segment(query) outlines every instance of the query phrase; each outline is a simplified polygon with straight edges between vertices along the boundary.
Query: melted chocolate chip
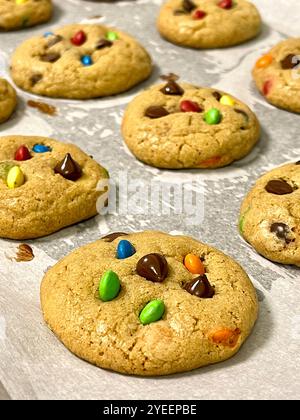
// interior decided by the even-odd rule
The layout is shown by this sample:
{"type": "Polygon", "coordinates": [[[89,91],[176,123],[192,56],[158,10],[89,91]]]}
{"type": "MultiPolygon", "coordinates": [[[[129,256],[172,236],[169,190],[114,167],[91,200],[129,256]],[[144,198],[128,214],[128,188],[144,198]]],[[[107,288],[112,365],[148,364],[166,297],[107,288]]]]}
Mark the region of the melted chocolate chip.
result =
{"type": "Polygon", "coordinates": [[[298,161],[297,163],[296,161],[296,165],[300,165],[300,161],[298,161]]]}
{"type": "Polygon", "coordinates": [[[68,153],[61,162],[58,163],[54,169],[55,173],[62,175],[64,178],[69,180],[74,181],[78,180],[82,175],[82,170],[80,166],[77,162],[73,160],[72,156],[68,153]]]}
{"type": "Polygon", "coordinates": [[[184,288],[187,292],[200,298],[211,298],[215,295],[215,291],[214,287],[211,286],[208,279],[205,274],[201,276],[200,276],[185,284],[184,288]]]}
{"type": "Polygon", "coordinates": [[[55,62],[61,57],[59,53],[54,53],[55,52],[51,53],[47,53],[43,55],[40,57],[41,61],[53,63],[55,62]]]}
{"type": "Polygon", "coordinates": [[[191,0],[183,0],[182,5],[182,6],[185,11],[189,13],[196,9],[197,7],[195,3],[191,0]]]}
{"type": "Polygon", "coordinates": [[[152,119],[160,118],[165,116],[169,115],[169,113],[164,107],[160,106],[151,106],[147,108],[144,115],[152,119]]]}
{"type": "Polygon", "coordinates": [[[173,80],[169,80],[167,84],[160,90],[163,94],[168,95],[180,96],[184,94],[184,90],[173,80]]]}
{"type": "Polygon", "coordinates": [[[248,123],[249,119],[249,115],[244,111],[239,109],[235,109],[235,112],[243,116],[247,121],[248,123]]]}
{"type": "Polygon", "coordinates": [[[212,95],[214,96],[217,101],[221,101],[219,100],[223,97],[222,96],[218,91],[214,91],[212,95]]]}
{"type": "Polygon", "coordinates": [[[295,68],[300,62],[300,60],[298,56],[293,54],[290,54],[284,58],[281,62],[281,67],[286,70],[295,68]]]}
{"type": "Polygon", "coordinates": [[[60,35],[55,35],[48,41],[47,46],[49,48],[50,48],[63,40],[63,37],[60,35]]]}
{"type": "Polygon", "coordinates": [[[100,39],[96,45],[96,48],[97,50],[102,49],[107,47],[111,47],[113,44],[114,43],[106,39],[100,39]]]}
{"type": "Polygon", "coordinates": [[[265,188],[267,192],[277,195],[285,195],[293,193],[294,190],[293,187],[284,180],[282,179],[276,179],[278,180],[273,180],[269,181],[265,188]]]}
{"type": "Polygon", "coordinates": [[[179,80],[180,77],[177,75],[173,73],[170,73],[166,75],[161,75],[160,78],[165,81],[175,81],[179,80]]]}
{"type": "Polygon", "coordinates": [[[109,234],[101,238],[103,240],[106,242],[112,242],[116,239],[122,236],[126,236],[128,235],[127,233],[119,232],[116,232],[109,234]]]}
{"type": "Polygon", "coordinates": [[[142,277],[153,282],[163,282],[168,274],[168,264],[164,256],[160,254],[156,253],[152,253],[147,255],[143,257],[138,261],[136,269],[138,274],[142,277]]]}
{"type": "Polygon", "coordinates": [[[31,86],[33,86],[39,82],[41,79],[42,81],[43,75],[41,74],[35,74],[31,76],[30,79],[31,86]]]}
{"type": "Polygon", "coordinates": [[[280,239],[285,240],[285,241],[288,245],[291,241],[288,237],[289,232],[290,234],[290,227],[283,223],[273,223],[271,226],[270,230],[271,232],[276,234],[276,236],[280,239]]]}

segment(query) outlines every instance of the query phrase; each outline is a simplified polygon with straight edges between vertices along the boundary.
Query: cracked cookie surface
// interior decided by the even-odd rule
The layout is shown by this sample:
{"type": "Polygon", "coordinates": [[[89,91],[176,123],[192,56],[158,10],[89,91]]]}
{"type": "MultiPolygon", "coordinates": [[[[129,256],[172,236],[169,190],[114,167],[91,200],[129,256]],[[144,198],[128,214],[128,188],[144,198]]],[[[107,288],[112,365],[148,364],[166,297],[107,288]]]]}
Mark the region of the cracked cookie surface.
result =
{"type": "Polygon", "coordinates": [[[0,123],[4,122],[9,118],[16,108],[17,102],[16,92],[9,82],[4,79],[0,78],[0,123]]]}
{"type": "Polygon", "coordinates": [[[258,253],[275,262],[300,266],[300,162],[285,165],[269,172],[260,178],[244,200],[241,208],[240,221],[240,231],[244,238],[255,248],[258,253]]]}
{"type": "Polygon", "coordinates": [[[247,275],[237,263],[219,251],[188,237],[180,236],[172,236],[161,232],[149,231],[119,237],[115,235],[108,240],[104,238],[96,242],[80,248],[63,259],[46,273],[41,286],[41,301],[44,318],[49,326],[66,347],[78,356],[100,367],[124,373],[148,376],[153,375],[162,375],[191,370],[203,366],[222,361],[234,355],[248,336],[257,318],[258,305],[255,291],[247,275]],[[196,277],[184,266],[184,259],[189,252],[200,257],[207,277],[215,292],[213,298],[201,298],[190,293],[184,289],[185,285],[196,277]],[[139,260],[150,253],[160,254],[166,260],[168,275],[159,283],[148,280],[137,273],[139,260]],[[121,287],[118,296],[110,301],[102,302],[98,295],[98,286],[100,278],[107,270],[112,270],[119,276],[121,287]],[[147,303],[157,298],[164,302],[165,311],[160,320],[144,325],[139,321],[140,313],[147,303]],[[135,253],[127,259],[117,259],[117,247],[124,238],[134,246],[135,253]]]}
{"type": "Polygon", "coordinates": [[[267,101],[280,108],[293,112],[300,113],[300,38],[292,38],[281,42],[270,50],[271,51],[258,60],[253,70],[253,76],[258,89],[264,96],[267,101]]]}
{"type": "Polygon", "coordinates": [[[36,94],[52,97],[80,99],[85,99],[111,95],[126,91],[149,77],[152,70],[151,58],[143,47],[130,36],[116,29],[112,29],[101,25],[73,24],[47,34],[29,39],[19,46],[12,56],[11,73],[16,84],[21,88],[36,94]]]}
{"type": "Polygon", "coordinates": [[[172,81],[164,85],[153,86],[136,97],[126,109],[122,125],[122,132],[126,143],[134,155],[140,160],[155,167],[176,169],[185,168],[212,168],[223,167],[247,155],[258,141],[260,134],[260,129],[258,121],[254,113],[245,104],[229,95],[215,89],[204,88],[185,83],[178,83],[172,81]],[[174,90],[172,94],[166,94],[166,88],[170,83],[174,90]],[[219,116],[219,119],[215,121],[207,116],[219,116]]]}
{"type": "Polygon", "coordinates": [[[12,30],[21,28],[30,27],[36,25],[40,23],[47,22],[51,18],[53,6],[51,0],[25,0],[19,5],[16,0],[0,0],[0,30],[12,30]]]}
{"type": "Polygon", "coordinates": [[[233,1],[229,0],[222,1],[216,0],[169,0],[161,8],[157,23],[158,29],[162,36],[171,42],[180,45],[195,48],[216,48],[227,47],[239,44],[251,39],[259,34],[261,27],[261,19],[259,13],[253,4],[244,0],[237,0],[233,1]]]}
{"type": "Polygon", "coordinates": [[[49,138],[22,136],[1,137],[0,146],[0,237],[15,239],[26,239],[44,236],[57,231],[65,227],[97,215],[96,202],[101,193],[96,190],[98,181],[108,177],[107,171],[82,151],[75,145],[63,143],[49,138]],[[55,167],[65,158],[66,154],[71,154],[72,157],[81,168],[81,176],[74,181],[67,179],[55,167]],[[6,181],[9,171],[13,167],[18,167],[24,177],[22,185],[10,189],[6,181]],[[16,152],[22,150],[25,145],[28,155],[23,158],[27,160],[16,160],[16,152]],[[34,152],[35,145],[51,148],[46,152],[34,152]]]}

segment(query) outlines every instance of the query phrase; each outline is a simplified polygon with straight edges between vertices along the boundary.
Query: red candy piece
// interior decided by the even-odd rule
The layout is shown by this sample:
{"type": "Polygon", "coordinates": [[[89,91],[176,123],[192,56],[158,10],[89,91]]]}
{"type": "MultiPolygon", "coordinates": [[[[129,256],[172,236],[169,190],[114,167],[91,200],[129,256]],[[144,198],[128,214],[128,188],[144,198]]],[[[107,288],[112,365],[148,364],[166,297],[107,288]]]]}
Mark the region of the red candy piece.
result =
{"type": "Polygon", "coordinates": [[[201,10],[197,10],[194,14],[193,17],[194,19],[199,20],[200,20],[206,17],[206,12],[205,12],[201,10]]]}
{"type": "Polygon", "coordinates": [[[270,80],[268,81],[266,81],[263,86],[263,93],[266,97],[270,92],[272,87],[272,81],[270,80]]]}
{"type": "Polygon", "coordinates": [[[71,39],[71,41],[73,45],[80,46],[85,43],[86,39],[86,35],[84,31],[80,30],[82,31],[77,32],[71,39]]]}
{"type": "Polygon", "coordinates": [[[219,7],[225,9],[231,9],[233,6],[233,1],[231,0],[221,0],[218,4],[219,7]]]}
{"type": "Polygon", "coordinates": [[[180,102],[180,110],[183,112],[198,112],[198,113],[203,111],[199,105],[195,102],[187,100],[180,102]]]}
{"type": "Polygon", "coordinates": [[[17,150],[15,153],[15,155],[14,159],[18,161],[23,161],[31,159],[32,156],[31,155],[28,149],[25,145],[21,145],[17,150]]]}

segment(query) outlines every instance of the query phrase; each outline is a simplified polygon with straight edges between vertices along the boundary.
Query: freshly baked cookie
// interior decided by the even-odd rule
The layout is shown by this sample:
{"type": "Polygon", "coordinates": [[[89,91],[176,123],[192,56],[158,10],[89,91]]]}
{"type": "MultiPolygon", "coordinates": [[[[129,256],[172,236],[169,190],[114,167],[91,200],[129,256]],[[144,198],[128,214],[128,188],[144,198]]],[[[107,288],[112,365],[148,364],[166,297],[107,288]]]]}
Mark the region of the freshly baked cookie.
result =
{"type": "Polygon", "coordinates": [[[0,123],[2,123],[8,119],[11,115],[15,109],[17,104],[17,100],[16,93],[15,89],[11,86],[11,84],[4,79],[0,78],[0,123]]]}
{"type": "Polygon", "coordinates": [[[92,98],[116,94],[127,90],[150,76],[152,69],[151,58],[142,46],[130,36],[118,30],[99,25],[73,24],[59,30],[29,39],[19,46],[12,57],[11,72],[15,83],[22,89],[41,95],[52,97],[82,99],[92,98]]]}
{"type": "Polygon", "coordinates": [[[256,117],[247,106],[237,99],[222,92],[213,89],[198,87],[184,83],[177,84],[174,80],[169,80],[167,84],[154,86],[137,96],[129,105],[125,113],[122,128],[124,138],[129,148],[137,158],[146,163],[161,168],[215,168],[225,166],[247,155],[258,141],[260,133],[259,124],[256,117]]]}
{"type": "Polygon", "coordinates": [[[44,236],[52,233],[60,229],[91,217],[97,214],[96,202],[101,193],[96,190],[98,181],[108,177],[107,171],[88,156],[75,145],[62,143],[48,138],[18,136],[0,137],[0,237],[15,239],[26,239],[44,236]]]}
{"type": "Polygon", "coordinates": [[[100,367],[128,374],[147,375],[162,375],[191,370],[227,359],[235,354],[249,335],[257,317],[258,306],[255,291],[247,275],[237,263],[219,251],[188,237],[170,235],[158,232],[149,231],[127,235],[117,233],[78,249],[62,260],[47,272],[41,286],[41,303],[45,321],[66,347],[78,356],[100,367]]]}
{"type": "Polygon", "coordinates": [[[288,164],[270,171],[259,179],[242,204],[239,227],[242,235],[257,251],[265,257],[273,261],[285,264],[292,264],[300,267],[300,162],[296,163],[288,164]]]}
{"type": "Polygon", "coordinates": [[[278,44],[267,54],[260,58],[257,62],[253,71],[253,76],[258,89],[265,97],[267,101],[276,106],[293,112],[300,113],[300,38],[288,39],[278,44]]]}
{"type": "Polygon", "coordinates": [[[227,47],[240,44],[255,37],[259,34],[261,27],[261,19],[259,13],[253,4],[245,0],[169,0],[162,6],[157,23],[158,29],[162,36],[174,44],[195,48],[203,49],[208,48],[218,48],[227,47]]]}
{"type": "Polygon", "coordinates": [[[33,26],[40,23],[47,22],[51,18],[53,5],[51,0],[0,0],[0,30],[10,30],[27,27],[33,26]]]}

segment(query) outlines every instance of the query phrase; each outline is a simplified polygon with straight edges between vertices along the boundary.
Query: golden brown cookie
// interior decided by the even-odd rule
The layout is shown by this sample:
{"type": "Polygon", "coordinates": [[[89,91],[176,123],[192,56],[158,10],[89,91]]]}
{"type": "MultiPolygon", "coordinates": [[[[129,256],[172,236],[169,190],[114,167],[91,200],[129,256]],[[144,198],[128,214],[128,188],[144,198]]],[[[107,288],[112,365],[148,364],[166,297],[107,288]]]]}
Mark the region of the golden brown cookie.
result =
{"type": "Polygon", "coordinates": [[[151,58],[142,46],[130,36],[118,30],[99,25],[73,24],[59,30],[29,39],[19,46],[13,55],[11,66],[11,74],[16,84],[23,89],[41,95],[52,97],[83,99],[112,95],[126,91],[149,77],[152,70],[151,58]]]}
{"type": "Polygon", "coordinates": [[[4,79],[0,78],[0,123],[2,123],[6,121],[11,115],[14,111],[16,107],[17,103],[17,98],[15,89],[11,86],[11,84],[4,79]]]}
{"type": "Polygon", "coordinates": [[[242,102],[225,93],[214,89],[198,87],[187,83],[178,83],[170,79],[165,85],[156,85],[140,94],[131,102],[126,110],[122,126],[122,130],[125,141],[132,153],[140,160],[155,167],[176,169],[183,168],[212,168],[223,167],[247,155],[258,141],[260,134],[259,122],[253,112],[242,102]]]}
{"type": "Polygon", "coordinates": [[[40,23],[47,22],[51,18],[53,6],[51,0],[0,0],[0,30],[11,30],[15,29],[28,27],[36,25],[40,23]]]}
{"type": "Polygon", "coordinates": [[[128,235],[113,234],[96,242],[80,248],[63,259],[47,272],[41,286],[41,303],[45,321],[66,347],[78,356],[98,366],[119,372],[146,376],[163,375],[191,370],[227,359],[235,354],[249,335],[257,317],[258,305],[255,291],[247,275],[237,263],[219,251],[188,237],[168,235],[160,232],[150,231],[128,235]]]}
{"type": "Polygon", "coordinates": [[[273,261],[285,264],[292,264],[300,267],[300,162],[282,166],[267,173],[258,180],[243,202],[241,209],[239,228],[242,235],[260,254],[273,261]]]}
{"type": "Polygon", "coordinates": [[[253,76],[259,91],[263,94],[267,101],[276,106],[293,112],[300,113],[300,37],[293,39],[288,39],[280,43],[271,49],[272,50],[258,60],[253,70],[253,76]]]}
{"type": "Polygon", "coordinates": [[[245,0],[169,0],[162,6],[157,23],[158,29],[162,36],[171,42],[179,45],[202,49],[205,48],[216,48],[227,47],[240,44],[255,37],[259,34],[261,27],[261,19],[258,11],[254,5],[250,2],[245,0]]]}
{"type": "Polygon", "coordinates": [[[53,139],[38,137],[10,136],[0,138],[0,237],[15,239],[26,239],[44,236],[57,231],[62,228],[97,215],[96,203],[101,193],[95,190],[99,181],[108,177],[107,171],[82,151],[75,145],[62,143],[53,139]]]}

